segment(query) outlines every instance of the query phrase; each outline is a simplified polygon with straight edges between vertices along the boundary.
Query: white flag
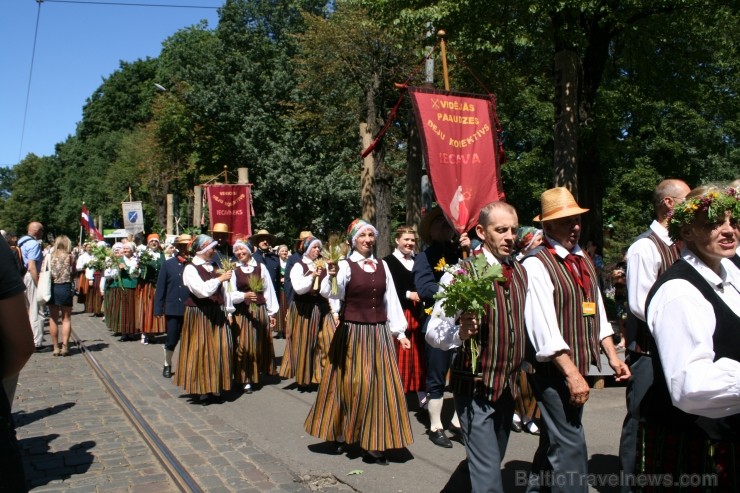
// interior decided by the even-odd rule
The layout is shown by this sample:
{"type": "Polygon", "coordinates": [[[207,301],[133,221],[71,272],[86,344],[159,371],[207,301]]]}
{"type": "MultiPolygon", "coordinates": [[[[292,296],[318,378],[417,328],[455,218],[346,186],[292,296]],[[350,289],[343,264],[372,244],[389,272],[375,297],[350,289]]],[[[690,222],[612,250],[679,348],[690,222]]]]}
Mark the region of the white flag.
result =
{"type": "Polygon", "coordinates": [[[134,235],[140,232],[144,231],[144,220],[142,206],[140,201],[136,201],[132,202],[122,202],[124,229],[130,234],[134,235]]]}

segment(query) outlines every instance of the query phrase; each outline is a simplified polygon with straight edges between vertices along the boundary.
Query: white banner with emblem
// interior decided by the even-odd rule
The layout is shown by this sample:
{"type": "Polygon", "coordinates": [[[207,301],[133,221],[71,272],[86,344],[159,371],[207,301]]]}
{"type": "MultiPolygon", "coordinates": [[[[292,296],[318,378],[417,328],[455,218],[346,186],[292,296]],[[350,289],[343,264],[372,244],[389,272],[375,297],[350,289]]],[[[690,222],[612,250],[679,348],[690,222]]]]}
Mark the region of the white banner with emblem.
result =
{"type": "Polygon", "coordinates": [[[142,207],[142,203],[139,201],[134,201],[130,202],[122,202],[123,215],[124,229],[130,234],[134,235],[140,232],[144,231],[144,219],[142,207]]]}

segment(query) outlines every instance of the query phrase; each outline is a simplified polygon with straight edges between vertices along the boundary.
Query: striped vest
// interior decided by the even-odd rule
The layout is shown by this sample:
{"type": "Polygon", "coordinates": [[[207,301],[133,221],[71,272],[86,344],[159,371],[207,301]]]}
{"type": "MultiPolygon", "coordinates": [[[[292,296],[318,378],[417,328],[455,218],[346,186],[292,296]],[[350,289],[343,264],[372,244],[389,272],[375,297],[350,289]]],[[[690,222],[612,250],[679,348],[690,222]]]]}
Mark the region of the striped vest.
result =
{"type": "Polygon", "coordinates": [[[495,298],[488,307],[480,326],[488,328],[479,332],[479,360],[480,376],[472,374],[469,347],[467,343],[458,349],[451,372],[451,388],[456,395],[470,395],[479,396],[493,402],[499,399],[507,386],[512,390],[518,389],[514,382],[523,359],[529,342],[524,323],[524,310],[527,287],[527,277],[525,269],[517,262],[513,262],[511,279],[507,288],[500,282],[494,282],[495,298]]]}
{"type": "MultiPolygon", "coordinates": [[[[599,352],[600,315],[598,301],[598,276],[592,261],[586,256],[582,257],[589,272],[590,280],[587,297],[568,271],[562,258],[552,254],[547,248],[543,248],[534,256],[541,261],[548,273],[554,286],[553,295],[556,314],[563,339],[570,349],[570,357],[582,376],[586,376],[592,363],[601,369],[601,363],[599,352]],[[597,303],[595,316],[584,316],[582,312],[584,300],[597,303]]],[[[535,371],[541,376],[563,376],[553,362],[535,362],[535,371]]]]}
{"type": "MultiPolygon", "coordinates": [[[[626,333],[630,335],[634,334],[634,341],[626,341],[627,347],[633,352],[649,355],[650,341],[649,329],[646,323],[636,317],[630,312],[628,316],[627,324],[629,328],[626,333]]],[[[680,250],[677,243],[668,246],[652,229],[647,238],[652,241],[660,257],[660,265],[656,276],[656,280],[672,265],[680,258],[680,250]]]]}

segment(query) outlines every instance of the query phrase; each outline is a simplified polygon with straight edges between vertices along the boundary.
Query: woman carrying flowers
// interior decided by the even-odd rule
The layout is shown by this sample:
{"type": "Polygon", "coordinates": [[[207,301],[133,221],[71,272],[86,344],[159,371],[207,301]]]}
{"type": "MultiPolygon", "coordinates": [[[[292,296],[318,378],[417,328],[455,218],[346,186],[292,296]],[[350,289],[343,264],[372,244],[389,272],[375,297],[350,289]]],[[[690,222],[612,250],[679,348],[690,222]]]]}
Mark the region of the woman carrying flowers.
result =
{"type": "Polygon", "coordinates": [[[639,435],[637,472],[646,474],[701,475],[712,475],[717,482],[712,484],[712,491],[740,491],[740,455],[736,452],[740,444],[740,398],[737,391],[737,376],[740,370],[740,280],[728,261],[736,254],[740,201],[735,189],[724,191],[709,187],[701,187],[689,193],[683,203],[675,205],[668,227],[672,240],[682,240],[681,258],[666,270],[651,289],[646,302],[647,323],[652,336],[651,348],[655,380],[640,407],[645,420],[639,435]]]}
{"type": "Polygon", "coordinates": [[[340,322],[329,350],[329,366],[323,374],[315,402],[304,424],[306,431],[316,437],[333,442],[337,453],[344,452],[344,443],[358,443],[366,452],[365,461],[386,465],[385,450],[407,447],[413,440],[403,387],[398,369],[392,336],[396,336],[404,351],[411,347],[405,335],[407,324],[386,263],[375,259],[373,251],[377,235],[376,227],[358,218],[347,229],[353,250],[347,259],[328,266],[329,275],[322,281],[321,292],[324,296],[343,300],[340,322]],[[337,280],[337,294],[331,294],[333,277],[337,280]]]}
{"type": "Polygon", "coordinates": [[[166,332],[164,317],[154,317],[154,307],[155,289],[159,271],[165,261],[165,257],[160,246],[159,235],[150,233],[147,238],[147,246],[140,246],[137,258],[139,267],[139,279],[136,291],[137,309],[137,322],[142,333],[141,338],[141,344],[149,344],[153,335],[166,332]]]}
{"type": "Polygon", "coordinates": [[[239,264],[234,270],[234,275],[231,279],[231,289],[229,293],[231,302],[235,308],[235,324],[238,329],[238,343],[235,351],[234,368],[236,383],[243,386],[245,393],[252,394],[252,384],[259,384],[259,373],[270,375],[273,371],[273,362],[275,354],[271,331],[276,323],[276,315],[279,311],[279,304],[268,271],[251,256],[253,252],[248,243],[243,240],[238,240],[231,246],[239,264]]]}
{"type": "Polygon", "coordinates": [[[111,258],[112,254],[107,245],[104,241],[99,241],[91,250],[91,254],[92,258],[88,260],[84,271],[88,286],[85,298],[85,312],[95,316],[101,316],[103,313],[103,290],[101,286],[104,276],[104,272],[106,268],[106,259],[111,258]]]}
{"type": "Polygon", "coordinates": [[[113,333],[122,335],[120,341],[126,341],[132,339],[134,334],[138,332],[136,316],[136,288],[138,280],[138,265],[134,255],[134,243],[129,242],[113,245],[114,263],[106,272],[105,303],[105,314],[106,322],[113,333]]]}
{"type": "Polygon", "coordinates": [[[330,311],[329,302],[319,293],[320,281],[326,277],[325,263],[320,257],[322,242],[313,236],[309,236],[303,240],[303,257],[291,268],[290,275],[293,290],[295,294],[288,310],[286,326],[286,347],[280,370],[280,378],[295,378],[297,385],[302,388],[319,383],[322,373],[322,356],[328,349],[334,329],[330,324],[330,311]]]}

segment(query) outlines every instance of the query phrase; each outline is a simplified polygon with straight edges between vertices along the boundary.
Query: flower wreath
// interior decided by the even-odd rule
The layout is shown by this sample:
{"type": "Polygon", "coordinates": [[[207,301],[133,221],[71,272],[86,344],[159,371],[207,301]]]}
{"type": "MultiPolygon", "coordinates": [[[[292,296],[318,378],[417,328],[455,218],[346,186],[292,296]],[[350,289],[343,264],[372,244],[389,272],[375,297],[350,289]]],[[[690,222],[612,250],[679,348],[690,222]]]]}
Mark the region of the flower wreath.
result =
{"type": "Polygon", "coordinates": [[[740,219],[740,192],[734,188],[730,188],[725,191],[711,191],[699,196],[688,198],[682,203],[675,206],[669,217],[670,217],[668,228],[671,238],[675,241],[679,241],[681,228],[685,225],[689,225],[693,223],[697,212],[706,212],[709,223],[714,223],[722,220],[726,211],[730,212],[732,217],[736,219],[740,219]]]}

